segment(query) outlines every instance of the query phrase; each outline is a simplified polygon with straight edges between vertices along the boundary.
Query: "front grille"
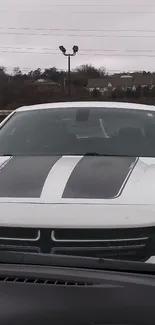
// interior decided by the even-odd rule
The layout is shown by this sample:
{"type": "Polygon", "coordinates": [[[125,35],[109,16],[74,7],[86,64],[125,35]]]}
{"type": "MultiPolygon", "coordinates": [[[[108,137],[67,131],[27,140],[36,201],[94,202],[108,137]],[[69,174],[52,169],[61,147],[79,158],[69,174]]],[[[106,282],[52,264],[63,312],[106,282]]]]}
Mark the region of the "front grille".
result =
{"type": "Polygon", "coordinates": [[[6,245],[2,244],[4,245],[0,245],[0,251],[5,251],[3,252],[7,251],[5,252],[9,251],[12,252],[16,251],[20,252],[39,253],[41,252],[39,247],[32,246],[28,246],[24,245],[23,246],[19,245],[15,244],[17,245],[6,245]]]}
{"type": "Polygon", "coordinates": [[[0,227],[0,250],[5,251],[11,251],[54,254],[60,254],[84,256],[110,258],[123,259],[137,261],[146,261],[150,256],[155,255],[155,227],[147,228],[113,229],[43,229],[0,227]]]}
{"type": "Polygon", "coordinates": [[[0,227],[0,239],[5,240],[9,239],[14,240],[27,241],[25,240],[32,241],[38,241],[38,240],[40,237],[40,230],[31,228],[22,228],[4,227],[0,227]]]}
{"type": "Polygon", "coordinates": [[[51,234],[52,239],[55,241],[60,242],[64,242],[68,241],[73,242],[83,242],[87,241],[95,242],[100,241],[98,242],[115,241],[129,240],[128,241],[135,239],[135,240],[139,240],[140,238],[145,239],[149,238],[148,237],[148,233],[143,228],[133,229],[135,228],[130,229],[126,228],[128,229],[61,229],[53,230],[51,234]]]}

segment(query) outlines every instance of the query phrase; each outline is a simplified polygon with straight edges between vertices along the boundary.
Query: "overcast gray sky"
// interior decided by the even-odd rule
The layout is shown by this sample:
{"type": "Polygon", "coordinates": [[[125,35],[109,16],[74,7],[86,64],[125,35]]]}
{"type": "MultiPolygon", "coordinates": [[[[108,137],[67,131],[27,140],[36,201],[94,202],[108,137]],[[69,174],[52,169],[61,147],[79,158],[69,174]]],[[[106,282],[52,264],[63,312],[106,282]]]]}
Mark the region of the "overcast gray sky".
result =
{"type": "Polygon", "coordinates": [[[75,43],[79,46],[79,54],[72,59],[72,69],[79,65],[88,63],[99,67],[103,66],[108,70],[155,70],[155,0],[149,0],[57,0],[0,0],[0,65],[4,65],[10,69],[14,66],[19,66],[26,71],[32,68],[48,68],[54,66],[65,69],[67,65],[67,60],[58,50],[59,45],[63,44],[70,51],[75,43]]]}

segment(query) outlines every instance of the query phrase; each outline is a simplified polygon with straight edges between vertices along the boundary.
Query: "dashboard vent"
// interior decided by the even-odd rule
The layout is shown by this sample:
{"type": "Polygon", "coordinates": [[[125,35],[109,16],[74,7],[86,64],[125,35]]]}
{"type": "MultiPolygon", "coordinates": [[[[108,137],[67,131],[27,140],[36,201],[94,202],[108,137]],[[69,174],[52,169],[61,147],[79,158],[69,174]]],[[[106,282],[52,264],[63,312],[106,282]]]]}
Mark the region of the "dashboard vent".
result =
{"type": "Polygon", "coordinates": [[[36,278],[12,277],[1,276],[0,278],[0,282],[11,283],[16,283],[39,284],[48,285],[65,286],[73,286],[71,287],[80,286],[95,286],[100,284],[95,284],[90,282],[76,281],[65,280],[57,279],[46,279],[36,278]]]}

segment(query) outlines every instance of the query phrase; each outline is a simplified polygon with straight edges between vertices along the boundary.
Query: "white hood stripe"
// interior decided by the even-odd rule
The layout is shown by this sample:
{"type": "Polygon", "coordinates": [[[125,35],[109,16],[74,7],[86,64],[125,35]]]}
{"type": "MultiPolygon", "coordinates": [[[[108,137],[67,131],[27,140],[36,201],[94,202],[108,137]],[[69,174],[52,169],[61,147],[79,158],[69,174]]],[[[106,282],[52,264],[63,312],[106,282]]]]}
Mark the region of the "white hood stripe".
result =
{"type": "Polygon", "coordinates": [[[12,157],[10,156],[0,156],[0,170],[7,164],[12,157]]]}
{"type": "Polygon", "coordinates": [[[76,166],[83,157],[84,156],[62,156],[56,163],[52,168],[49,173],[44,184],[40,198],[47,202],[52,202],[55,200],[59,200],[62,196],[67,183],[69,178],[73,171],[76,166]]]}

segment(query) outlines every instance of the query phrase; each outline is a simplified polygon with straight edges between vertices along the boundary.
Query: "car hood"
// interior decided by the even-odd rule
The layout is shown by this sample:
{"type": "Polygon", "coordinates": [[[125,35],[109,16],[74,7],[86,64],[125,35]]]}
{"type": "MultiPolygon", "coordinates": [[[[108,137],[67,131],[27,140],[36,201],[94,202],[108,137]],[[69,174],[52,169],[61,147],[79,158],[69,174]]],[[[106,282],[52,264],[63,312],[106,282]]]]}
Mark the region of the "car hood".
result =
{"type": "Polygon", "coordinates": [[[9,202],[30,203],[83,204],[114,205],[155,204],[155,158],[129,157],[86,156],[21,156],[23,157],[16,156],[8,157],[0,157],[0,202],[9,202]]]}

